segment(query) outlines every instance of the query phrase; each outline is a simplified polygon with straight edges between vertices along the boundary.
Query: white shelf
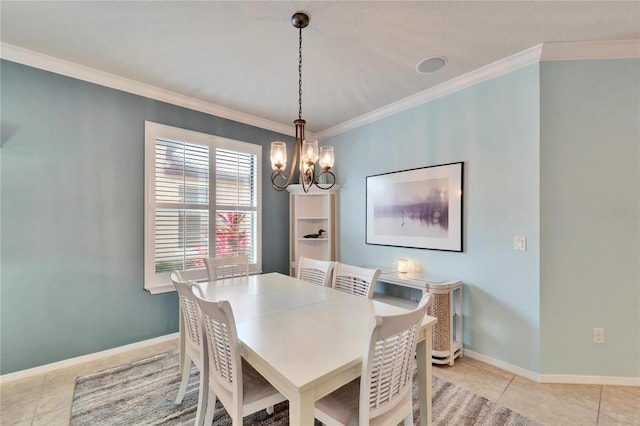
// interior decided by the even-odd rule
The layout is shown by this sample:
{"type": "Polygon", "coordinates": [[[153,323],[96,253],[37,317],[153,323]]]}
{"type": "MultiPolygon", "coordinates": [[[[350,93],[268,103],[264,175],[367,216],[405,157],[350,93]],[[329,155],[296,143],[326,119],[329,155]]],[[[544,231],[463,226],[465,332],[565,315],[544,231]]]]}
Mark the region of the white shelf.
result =
{"type": "MultiPolygon", "coordinates": [[[[432,363],[453,365],[456,358],[463,356],[462,329],[462,285],[461,281],[445,279],[424,274],[406,273],[400,273],[396,271],[386,271],[379,276],[378,281],[389,284],[421,290],[422,293],[427,292],[432,293],[433,301],[427,314],[437,317],[438,321],[433,330],[433,342],[432,363]]],[[[386,302],[400,306],[398,302],[386,302]]],[[[385,297],[389,299],[394,299],[390,296],[385,297]]]]}
{"type": "Polygon", "coordinates": [[[295,276],[295,269],[298,259],[302,256],[320,260],[337,260],[337,193],[340,186],[335,186],[329,190],[321,190],[313,186],[307,194],[302,190],[301,185],[290,185],[287,189],[290,194],[290,274],[295,276]],[[320,229],[325,231],[320,238],[304,238],[305,235],[318,233],[320,229]]]}
{"type": "Polygon", "coordinates": [[[374,300],[380,301],[385,303],[403,308],[408,310],[412,310],[416,308],[419,303],[409,300],[391,296],[379,293],[374,293],[374,300]]]}

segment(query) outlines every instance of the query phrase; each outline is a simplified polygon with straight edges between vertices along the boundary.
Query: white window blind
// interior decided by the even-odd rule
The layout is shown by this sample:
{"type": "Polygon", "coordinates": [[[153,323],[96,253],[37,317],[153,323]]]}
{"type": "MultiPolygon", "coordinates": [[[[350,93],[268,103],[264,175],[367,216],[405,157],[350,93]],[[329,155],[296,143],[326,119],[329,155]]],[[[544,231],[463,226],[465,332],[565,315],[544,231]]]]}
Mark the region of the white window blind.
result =
{"type": "Polygon", "coordinates": [[[257,167],[257,156],[250,154],[222,149],[216,149],[216,256],[226,256],[240,254],[245,254],[249,256],[249,262],[253,264],[257,255],[257,188],[255,176],[257,167]]]}
{"type": "Polygon", "coordinates": [[[145,219],[145,288],[152,293],[174,290],[168,275],[174,270],[181,271],[186,279],[204,279],[206,274],[203,258],[248,254],[251,272],[261,272],[260,204],[261,189],[260,182],[261,146],[148,122],[145,127],[146,159],[146,179],[145,188],[147,203],[145,219]]]}
{"type": "Polygon", "coordinates": [[[209,237],[208,223],[209,209],[209,149],[205,146],[156,138],[155,155],[155,273],[168,273],[174,270],[182,271],[204,266],[201,258],[208,257],[209,237]]]}

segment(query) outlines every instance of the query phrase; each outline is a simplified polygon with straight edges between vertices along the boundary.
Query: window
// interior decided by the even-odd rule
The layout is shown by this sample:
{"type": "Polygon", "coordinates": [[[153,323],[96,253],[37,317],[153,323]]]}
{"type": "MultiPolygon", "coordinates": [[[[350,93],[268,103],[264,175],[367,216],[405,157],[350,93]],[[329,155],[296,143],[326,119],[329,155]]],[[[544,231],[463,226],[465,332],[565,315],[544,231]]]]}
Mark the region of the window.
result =
{"type": "Polygon", "coordinates": [[[145,122],[145,206],[145,279],[144,288],[155,294],[174,290],[169,278],[170,271],[180,270],[186,279],[197,280],[207,278],[203,258],[245,254],[249,256],[250,272],[261,272],[261,187],[259,178],[261,174],[261,146],[154,123],[145,122]]]}

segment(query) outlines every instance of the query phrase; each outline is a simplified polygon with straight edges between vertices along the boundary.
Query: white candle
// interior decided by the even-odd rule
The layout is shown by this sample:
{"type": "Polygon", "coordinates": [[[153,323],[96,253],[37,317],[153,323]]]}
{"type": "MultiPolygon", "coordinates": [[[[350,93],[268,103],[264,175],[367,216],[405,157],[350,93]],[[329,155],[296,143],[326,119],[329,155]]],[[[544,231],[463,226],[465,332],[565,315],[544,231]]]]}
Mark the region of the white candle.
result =
{"type": "Polygon", "coordinates": [[[398,262],[398,272],[403,273],[407,273],[408,271],[408,260],[406,259],[399,259],[398,262]]]}

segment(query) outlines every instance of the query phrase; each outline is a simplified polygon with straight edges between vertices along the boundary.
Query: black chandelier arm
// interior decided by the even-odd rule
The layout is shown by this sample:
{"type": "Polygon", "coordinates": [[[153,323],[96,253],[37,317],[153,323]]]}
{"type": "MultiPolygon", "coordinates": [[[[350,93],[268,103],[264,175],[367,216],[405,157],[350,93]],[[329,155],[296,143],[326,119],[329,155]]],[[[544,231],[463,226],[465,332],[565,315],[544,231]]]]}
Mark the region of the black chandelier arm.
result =
{"type": "MultiPolygon", "coordinates": [[[[313,185],[322,190],[330,190],[336,183],[336,178],[333,172],[328,170],[324,170],[315,177],[313,167],[308,167],[302,173],[301,184],[305,194],[313,185]],[[322,175],[329,177],[327,183],[320,183],[319,180],[322,175]]],[[[287,178],[283,171],[274,170],[271,174],[271,181],[273,189],[279,191],[283,191],[290,185],[293,174],[292,172],[287,178]],[[281,185],[276,182],[278,178],[282,178],[283,184],[281,185]]]]}
{"type": "Polygon", "coordinates": [[[327,190],[332,188],[336,183],[336,178],[333,172],[332,172],[328,170],[324,170],[316,177],[318,178],[314,178],[314,182],[315,186],[323,190],[327,190]],[[332,177],[329,179],[327,179],[331,182],[324,184],[326,183],[319,183],[320,177],[324,175],[326,175],[332,177]],[[328,186],[323,186],[325,185],[330,185],[328,186]]]}
{"type": "Polygon", "coordinates": [[[286,189],[289,185],[291,180],[291,175],[287,180],[287,178],[282,171],[273,170],[271,174],[271,180],[273,189],[277,190],[278,191],[282,191],[286,189]],[[276,182],[277,177],[281,177],[284,181],[284,185],[278,185],[276,182]]]}
{"type": "Polygon", "coordinates": [[[300,168],[300,183],[304,192],[307,193],[311,187],[314,183],[314,173],[313,166],[309,167],[305,165],[301,161],[300,168]]]}

